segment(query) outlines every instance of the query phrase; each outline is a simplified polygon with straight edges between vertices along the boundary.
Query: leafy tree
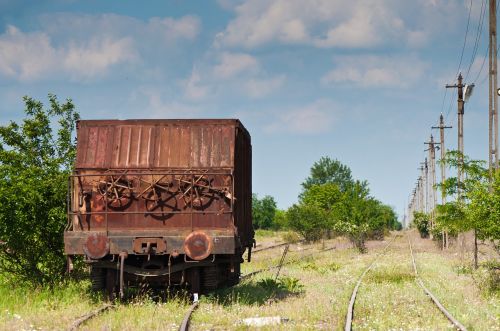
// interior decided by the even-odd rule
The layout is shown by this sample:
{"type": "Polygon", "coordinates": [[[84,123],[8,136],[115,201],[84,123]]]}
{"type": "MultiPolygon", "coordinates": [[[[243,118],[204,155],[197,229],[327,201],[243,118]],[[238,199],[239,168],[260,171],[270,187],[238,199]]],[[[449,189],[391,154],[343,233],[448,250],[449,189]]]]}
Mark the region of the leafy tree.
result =
{"type": "Polygon", "coordinates": [[[284,210],[277,209],[274,216],[272,228],[275,230],[284,229],[288,228],[287,216],[287,212],[288,211],[284,210]]]}
{"type": "Polygon", "coordinates": [[[0,127],[0,242],[0,269],[9,272],[18,279],[35,283],[50,283],[56,280],[63,274],[65,262],[63,251],[62,233],[67,222],[66,213],[66,205],[68,178],[75,155],[75,145],[72,137],[75,124],[79,117],[71,100],[59,104],[55,95],[48,95],[50,108],[44,109],[43,103],[24,96],[26,118],[20,124],[15,122],[0,127]],[[52,127],[58,126],[57,133],[52,127]]]}
{"type": "MultiPolygon", "coordinates": [[[[445,190],[446,195],[453,195],[458,193],[458,188],[460,188],[461,197],[458,201],[448,202],[445,206],[441,205],[437,207],[437,214],[435,231],[440,231],[443,229],[447,229],[456,234],[464,231],[474,230],[475,237],[484,240],[492,240],[500,253],[500,226],[498,221],[500,214],[500,175],[499,171],[495,171],[491,180],[489,173],[484,167],[485,162],[481,160],[473,160],[457,151],[451,151],[446,154],[445,162],[450,166],[460,170],[465,176],[458,187],[458,181],[456,177],[449,178],[442,184],[438,186],[445,190]]],[[[477,240],[475,240],[474,251],[474,263],[477,268],[477,257],[478,251],[477,244],[477,240]]]]}
{"type": "Polygon", "coordinates": [[[316,241],[322,238],[325,231],[329,226],[328,214],[321,208],[314,205],[298,205],[294,205],[287,210],[287,221],[290,228],[304,237],[308,241],[316,241]]]}
{"type": "Polygon", "coordinates": [[[311,185],[308,189],[304,191],[300,198],[300,202],[304,204],[310,205],[314,205],[323,209],[327,211],[332,211],[338,203],[342,201],[343,198],[343,194],[338,185],[333,183],[326,183],[324,184],[317,184],[311,185]]]}
{"type": "Polygon", "coordinates": [[[311,168],[310,175],[302,184],[304,191],[308,190],[312,185],[320,185],[328,183],[336,184],[341,191],[345,191],[353,182],[353,180],[350,168],[342,164],[339,160],[334,160],[328,157],[322,157],[319,161],[315,162],[311,168]]]}
{"type": "Polygon", "coordinates": [[[273,222],[277,209],[277,205],[273,197],[268,195],[265,196],[261,199],[258,198],[257,194],[252,194],[252,206],[253,224],[255,229],[269,229],[273,226],[273,222]]]}
{"type": "Polygon", "coordinates": [[[490,240],[494,243],[497,250],[500,254],[500,171],[496,171],[494,174],[491,186],[491,190],[488,183],[478,181],[472,190],[468,194],[469,203],[465,211],[466,218],[469,222],[471,227],[475,229],[478,238],[482,240],[490,240]]]}
{"type": "MultiPolygon", "coordinates": [[[[303,184],[303,190],[299,198],[299,204],[291,215],[296,222],[305,211],[299,212],[306,207],[311,207],[306,212],[311,213],[319,208],[322,212],[326,221],[313,223],[308,226],[303,225],[302,231],[308,230],[330,234],[332,230],[337,234],[347,235],[350,239],[361,252],[365,252],[365,239],[370,238],[380,239],[388,229],[394,229],[398,224],[396,215],[392,208],[383,204],[370,196],[370,192],[366,181],[353,180],[350,169],[338,161],[323,157],[311,167],[311,175],[303,184]]],[[[302,222],[316,221],[314,217],[302,217],[302,222]]],[[[300,232],[296,223],[294,228],[300,232]]]]}
{"type": "Polygon", "coordinates": [[[366,252],[365,240],[366,240],[368,231],[371,229],[370,220],[373,205],[370,198],[368,184],[366,181],[360,181],[356,180],[344,194],[344,205],[345,207],[342,212],[342,220],[339,224],[339,228],[342,233],[346,234],[358,249],[362,253],[366,252]]]}

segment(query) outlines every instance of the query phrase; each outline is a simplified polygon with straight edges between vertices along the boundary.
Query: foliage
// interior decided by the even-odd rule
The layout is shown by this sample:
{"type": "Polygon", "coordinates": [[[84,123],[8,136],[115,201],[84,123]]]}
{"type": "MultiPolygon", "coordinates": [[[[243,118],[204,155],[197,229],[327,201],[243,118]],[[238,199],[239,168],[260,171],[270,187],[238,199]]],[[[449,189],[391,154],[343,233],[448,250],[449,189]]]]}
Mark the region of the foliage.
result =
{"type": "Polygon", "coordinates": [[[308,241],[316,241],[320,239],[324,233],[325,229],[329,228],[330,223],[326,212],[319,207],[312,205],[296,204],[290,207],[287,213],[287,221],[290,228],[300,234],[308,241]]]}
{"type": "Polygon", "coordinates": [[[309,177],[301,184],[305,192],[313,185],[320,185],[329,183],[337,185],[342,192],[347,189],[353,181],[351,171],[348,167],[337,160],[334,160],[328,157],[321,157],[319,161],[315,162],[311,168],[309,177]]]}
{"type": "Polygon", "coordinates": [[[426,213],[414,211],[414,223],[422,239],[423,238],[428,238],[429,236],[430,224],[430,216],[426,213]]]}
{"type": "Polygon", "coordinates": [[[325,232],[329,235],[333,233],[347,235],[360,251],[365,252],[365,239],[370,238],[383,239],[384,234],[387,230],[391,230],[401,226],[393,209],[370,196],[368,182],[353,179],[349,168],[338,161],[325,157],[314,163],[311,169],[311,174],[302,185],[303,190],[299,197],[299,203],[288,210],[288,226],[305,237],[320,239],[325,232]]]}
{"type": "Polygon", "coordinates": [[[496,260],[491,260],[481,264],[481,266],[473,275],[477,282],[479,287],[484,295],[488,296],[490,295],[494,295],[498,296],[500,293],[500,262],[496,260]]]}
{"type": "Polygon", "coordinates": [[[271,278],[264,278],[258,281],[257,284],[268,291],[278,292],[299,293],[302,291],[304,286],[301,284],[299,279],[292,277],[286,277],[284,276],[277,279],[271,278]]]}
{"type": "Polygon", "coordinates": [[[274,218],[272,224],[272,228],[275,230],[285,229],[288,227],[287,220],[286,210],[277,209],[275,212],[274,218]]]}
{"type": "Polygon", "coordinates": [[[340,269],[341,267],[340,265],[334,262],[328,263],[330,264],[322,265],[319,264],[315,261],[307,261],[301,265],[301,268],[305,270],[318,272],[319,274],[323,275],[328,273],[332,273],[340,269]]]}
{"type": "Polygon", "coordinates": [[[0,127],[0,242],[0,267],[18,279],[35,283],[54,283],[63,274],[65,261],[63,251],[62,233],[66,224],[66,198],[68,178],[75,155],[75,146],[72,137],[75,124],[79,117],[70,99],[60,104],[55,95],[49,95],[50,108],[44,109],[43,103],[24,96],[26,118],[21,123],[11,122],[7,125],[0,127]],[[58,128],[56,135],[53,128],[56,119],[58,128]]]}
{"type": "Polygon", "coordinates": [[[486,240],[491,240],[498,246],[500,239],[500,206],[500,170],[494,171],[491,180],[491,189],[490,186],[490,177],[488,172],[484,167],[484,161],[478,160],[472,160],[468,157],[456,151],[449,151],[446,155],[444,162],[451,167],[459,169],[465,174],[465,178],[458,186],[458,181],[456,177],[450,177],[443,183],[438,186],[449,196],[456,195],[459,187],[461,192],[461,199],[437,207],[436,227],[436,231],[446,229],[453,233],[457,233],[475,229],[479,239],[486,240]]]}
{"type": "Polygon", "coordinates": [[[253,225],[255,229],[268,229],[272,228],[274,218],[276,213],[277,205],[273,197],[268,195],[265,196],[261,199],[258,198],[257,194],[254,193],[252,196],[252,209],[253,225]]]}

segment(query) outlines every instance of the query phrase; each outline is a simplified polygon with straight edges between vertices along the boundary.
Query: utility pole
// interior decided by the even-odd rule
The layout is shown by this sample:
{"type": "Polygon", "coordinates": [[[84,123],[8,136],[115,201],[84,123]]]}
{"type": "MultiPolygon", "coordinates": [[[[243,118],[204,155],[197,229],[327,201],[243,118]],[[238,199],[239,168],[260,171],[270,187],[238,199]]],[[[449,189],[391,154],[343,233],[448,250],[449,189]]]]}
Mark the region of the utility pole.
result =
{"type": "Polygon", "coordinates": [[[489,163],[490,181],[493,177],[493,169],[498,169],[498,97],[497,74],[497,30],[496,7],[496,0],[490,0],[489,3],[489,163]]]}
{"type": "MultiPolygon", "coordinates": [[[[441,185],[442,183],[441,192],[441,200],[443,207],[446,203],[446,193],[444,185],[446,178],[446,169],[445,156],[446,152],[445,145],[445,137],[444,130],[453,128],[450,126],[445,126],[443,114],[441,114],[440,117],[439,127],[432,127],[432,129],[440,129],[440,142],[441,160],[440,164],[441,172],[441,185]]],[[[446,228],[442,233],[442,247],[447,249],[449,247],[448,236],[448,232],[446,228]]]]}
{"type": "MultiPolygon", "coordinates": [[[[440,144],[435,142],[432,133],[429,142],[423,143],[430,146],[428,150],[430,163],[429,164],[430,176],[428,176],[428,195],[429,199],[428,204],[429,204],[430,226],[431,230],[435,227],[435,210],[437,203],[436,181],[435,160],[435,149],[440,147],[434,146],[440,144]]],[[[433,239],[433,235],[431,231],[430,236],[430,239],[433,239]]]]}
{"type": "Polygon", "coordinates": [[[463,82],[463,78],[461,72],[458,77],[458,83],[453,85],[446,84],[446,88],[458,88],[458,97],[457,101],[458,107],[458,150],[460,154],[459,156],[457,174],[457,197],[460,202],[462,193],[461,190],[462,176],[462,172],[461,168],[463,164],[463,155],[464,151],[463,140],[463,126],[464,104],[464,89],[466,85],[463,82]]]}
{"type": "Polygon", "coordinates": [[[425,212],[426,214],[429,213],[429,190],[428,186],[429,182],[428,173],[429,175],[428,168],[428,160],[429,159],[425,158],[424,166],[425,172],[424,182],[425,196],[425,212]]]}
{"type": "MultiPolygon", "coordinates": [[[[474,84],[467,85],[463,83],[463,78],[460,72],[458,79],[458,83],[454,85],[446,85],[446,88],[457,88],[458,92],[457,105],[458,103],[458,147],[459,155],[457,171],[457,200],[459,204],[462,203],[462,191],[461,187],[463,182],[462,177],[463,176],[462,172],[464,151],[463,138],[463,126],[464,104],[465,103],[464,96],[464,91],[467,87],[470,92],[474,85],[474,84]]],[[[460,244],[460,253],[463,259],[465,251],[465,235],[460,233],[458,235],[458,240],[460,244]]],[[[471,93],[467,93],[466,97],[471,93]]]]}

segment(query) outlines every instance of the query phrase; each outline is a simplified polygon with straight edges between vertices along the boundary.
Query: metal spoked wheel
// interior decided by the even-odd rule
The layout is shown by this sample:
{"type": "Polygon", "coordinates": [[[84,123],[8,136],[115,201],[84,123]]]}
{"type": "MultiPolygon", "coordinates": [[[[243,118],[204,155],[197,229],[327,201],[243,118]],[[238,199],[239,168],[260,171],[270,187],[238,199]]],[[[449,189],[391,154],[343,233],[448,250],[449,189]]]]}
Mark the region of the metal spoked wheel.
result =
{"type": "Polygon", "coordinates": [[[119,208],[124,208],[130,204],[132,199],[132,186],[130,182],[122,178],[122,176],[116,178],[113,176],[109,176],[106,180],[100,181],[98,187],[98,191],[110,208],[121,209],[119,208]]]}

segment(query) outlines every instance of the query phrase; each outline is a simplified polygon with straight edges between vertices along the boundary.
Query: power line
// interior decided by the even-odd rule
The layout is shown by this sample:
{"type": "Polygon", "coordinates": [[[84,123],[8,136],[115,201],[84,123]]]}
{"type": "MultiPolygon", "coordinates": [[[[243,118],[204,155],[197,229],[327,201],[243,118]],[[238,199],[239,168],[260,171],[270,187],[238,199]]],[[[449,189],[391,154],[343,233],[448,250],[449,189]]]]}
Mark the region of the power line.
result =
{"type": "Polygon", "coordinates": [[[471,14],[472,4],[472,0],[470,2],[468,17],[465,34],[464,41],[461,54],[457,71],[456,76],[458,76],[458,74],[460,71],[460,70],[462,63],[464,53],[467,40],[467,39],[469,28],[471,14]]]}
{"type": "Polygon", "coordinates": [[[482,34],[483,29],[483,25],[485,13],[485,0],[483,0],[481,4],[480,19],[479,17],[478,25],[476,31],[476,36],[474,44],[470,62],[465,76],[466,81],[469,74],[473,64],[478,51],[480,38],[482,34]]]}
{"type": "Polygon", "coordinates": [[[475,79],[474,80],[474,84],[477,81],[483,70],[485,62],[486,59],[489,51],[489,44],[487,47],[485,57],[484,55],[483,59],[479,72],[477,74],[475,79]]]}

